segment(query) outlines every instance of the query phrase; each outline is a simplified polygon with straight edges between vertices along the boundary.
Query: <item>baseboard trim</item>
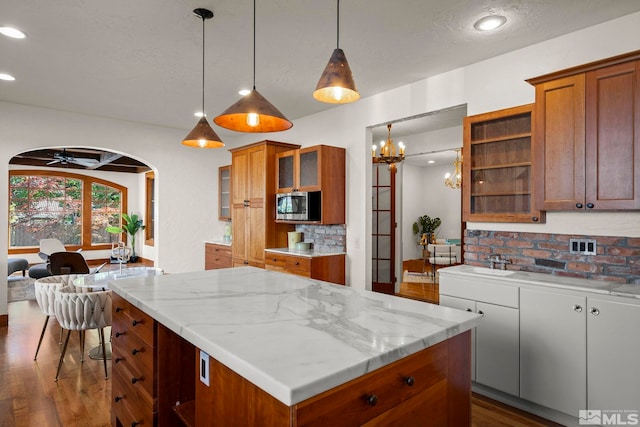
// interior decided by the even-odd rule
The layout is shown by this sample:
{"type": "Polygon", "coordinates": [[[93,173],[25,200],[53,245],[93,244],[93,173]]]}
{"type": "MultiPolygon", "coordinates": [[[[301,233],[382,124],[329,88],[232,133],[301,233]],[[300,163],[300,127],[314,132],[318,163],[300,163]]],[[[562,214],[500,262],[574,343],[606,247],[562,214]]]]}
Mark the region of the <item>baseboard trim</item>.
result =
{"type": "Polygon", "coordinates": [[[578,418],[566,414],[505,393],[473,382],[472,387],[473,392],[521,410],[527,412],[568,427],[579,427],[578,418]]]}
{"type": "Polygon", "coordinates": [[[3,314],[5,315],[0,315],[0,327],[4,327],[8,326],[8,321],[9,319],[8,314],[3,314]]]}

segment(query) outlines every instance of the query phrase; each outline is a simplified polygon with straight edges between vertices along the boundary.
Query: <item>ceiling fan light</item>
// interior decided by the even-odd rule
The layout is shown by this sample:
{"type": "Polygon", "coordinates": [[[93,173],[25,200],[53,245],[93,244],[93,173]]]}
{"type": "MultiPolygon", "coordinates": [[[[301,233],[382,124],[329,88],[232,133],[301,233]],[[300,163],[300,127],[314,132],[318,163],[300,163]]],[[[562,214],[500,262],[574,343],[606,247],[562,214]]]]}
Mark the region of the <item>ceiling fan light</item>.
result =
{"type": "Polygon", "coordinates": [[[293,125],[282,113],[254,88],[250,93],[244,96],[218,116],[213,120],[215,124],[224,128],[240,132],[252,132],[256,133],[267,132],[277,132],[290,129],[293,125]]]}
{"type": "Polygon", "coordinates": [[[224,144],[212,128],[205,117],[203,116],[189,134],[185,138],[182,142],[183,145],[199,148],[219,148],[224,146],[224,144]]]}
{"type": "Polygon", "coordinates": [[[357,101],[360,97],[355,84],[350,67],[343,50],[337,47],[333,52],[317,84],[316,89],[313,93],[313,97],[320,102],[342,104],[357,101]]]}
{"type": "Polygon", "coordinates": [[[489,15],[491,16],[486,16],[482,18],[475,22],[474,28],[479,31],[490,31],[498,28],[505,24],[507,19],[503,16],[499,15],[489,15]]]}

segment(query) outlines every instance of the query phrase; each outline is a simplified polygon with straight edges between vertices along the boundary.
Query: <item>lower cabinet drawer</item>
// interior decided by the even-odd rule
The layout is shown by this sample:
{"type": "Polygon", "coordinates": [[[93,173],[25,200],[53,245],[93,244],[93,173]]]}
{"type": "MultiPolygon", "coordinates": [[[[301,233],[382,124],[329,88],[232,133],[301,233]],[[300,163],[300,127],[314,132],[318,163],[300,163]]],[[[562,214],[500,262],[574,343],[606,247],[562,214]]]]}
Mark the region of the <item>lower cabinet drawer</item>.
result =
{"type": "MultiPolygon", "coordinates": [[[[440,383],[446,384],[448,364],[448,348],[444,342],[430,348],[432,356],[426,357],[420,352],[321,394],[296,405],[298,426],[326,426],[338,419],[343,426],[361,425],[379,416],[406,401],[440,383]]],[[[371,425],[385,425],[383,422],[371,425]]]]}
{"type": "Polygon", "coordinates": [[[155,426],[156,414],[152,403],[130,387],[125,378],[114,370],[112,387],[113,387],[112,411],[123,426],[155,426]]]}
{"type": "MultiPolygon", "coordinates": [[[[133,346],[125,349],[115,346],[113,348],[113,354],[112,359],[114,372],[118,372],[126,382],[132,384],[132,389],[142,389],[150,396],[154,396],[154,383],[155,381],[153,369],[154,365],[152,352],[146,350],[141,346],[135,346],[135,341],[133,346]],[[142,351],[133,355],[133,350],[142,351]]],[[[128,342],[132,343],[131,336],[128,342]]],[[[138,343],[143,343],[139,339],[138,343]]]]}

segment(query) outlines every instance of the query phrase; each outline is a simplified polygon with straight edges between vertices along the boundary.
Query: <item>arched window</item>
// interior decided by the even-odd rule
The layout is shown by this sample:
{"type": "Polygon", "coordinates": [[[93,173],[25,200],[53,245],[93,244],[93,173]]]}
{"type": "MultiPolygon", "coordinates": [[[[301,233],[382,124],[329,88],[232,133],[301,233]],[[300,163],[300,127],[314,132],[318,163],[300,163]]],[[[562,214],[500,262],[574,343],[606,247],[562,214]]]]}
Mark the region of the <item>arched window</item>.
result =
{"type": "Polygon", "coordinates": [[[127,211],[127,188],[112,182],[93,177],[65,172],[38,170],[11,170],[10,175],[9,202],[10,209],[9,220],[9,253],[20,253],[33,252],[34,248],[38,248],[40,239],[45,238],[58,238],[70,249],[104,249],[111,248],[111,242],[119,240],[120,236],[115,236],[106,232],[107,225],[120,225],[120,214],[127,211]]]}

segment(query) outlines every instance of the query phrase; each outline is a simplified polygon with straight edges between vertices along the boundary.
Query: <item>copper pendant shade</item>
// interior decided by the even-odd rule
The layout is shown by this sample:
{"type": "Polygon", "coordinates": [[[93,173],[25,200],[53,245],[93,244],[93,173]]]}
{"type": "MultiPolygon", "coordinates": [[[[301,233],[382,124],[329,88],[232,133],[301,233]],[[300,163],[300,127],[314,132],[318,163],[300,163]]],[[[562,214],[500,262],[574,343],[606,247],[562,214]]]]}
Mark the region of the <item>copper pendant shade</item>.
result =
{"type": "Polygon", "coordinates": [[[256,34],[256,1],[253,1],[253,88],[251,92],[243,97],[213,120],[216,124],[227,129],[240,132],[277,132],[290,129],[293,125],[284,115],[263,96],[255,89],[255,80],[256,34]]]}
{"type": "Polygon", "coordinates": [[[339,104],[350,103],[358,100],[360,97],[355,84],[350,67],[343,50],[339,48],[339,0],[337,0],[337,45],[330,58],[317,84],[316,89],[313,93],[313,97],[320,102],[339,104]]]}
{"type": "Polygon", "coordinates": [[[217,125],[232,130],[242,132],[276,132],[290,129],[293,125],[281,112],[257,91],[254,86],[252,91],[243,97],[213,120],[217,125]]]}
{"type": "Polygon", "coordinates": [[[202,45],[202,113],[203,115],[195,126],[182,142],[183,145],[200,148],[219,148],[225,145],[209,124],[204,113],[204,67],[205,49],[204,26],[205,20],[212,18],[214,16],[213,12],[207,9],[200,8],[193,10],[193,13],[202,19],[202,38],[203,36],[202,45]]]}

